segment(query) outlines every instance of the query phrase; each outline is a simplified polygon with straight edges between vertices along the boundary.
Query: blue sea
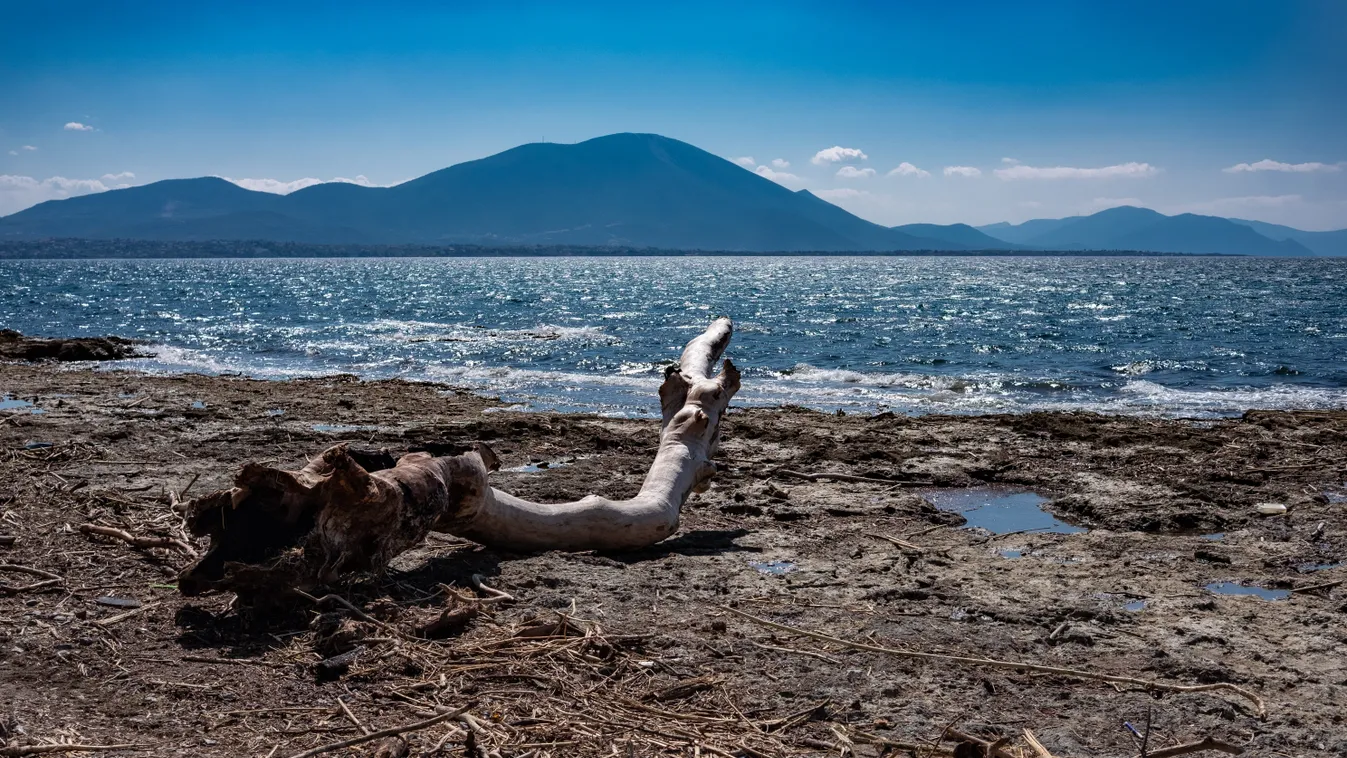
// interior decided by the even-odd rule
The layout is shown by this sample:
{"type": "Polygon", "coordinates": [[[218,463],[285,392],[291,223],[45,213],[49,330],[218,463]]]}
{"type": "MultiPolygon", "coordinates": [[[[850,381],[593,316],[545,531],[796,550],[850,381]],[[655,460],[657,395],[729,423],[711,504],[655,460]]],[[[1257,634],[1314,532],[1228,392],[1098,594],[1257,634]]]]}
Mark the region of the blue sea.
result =
{"type": "Polygon", "coordinates": [[[1347,260],[1210,258],[930,258],[760,257],[592,258],[0,261],[0,326],[40,336],[119,335],[149,341],[153,357],[105,366],[154,372],[198,372],[278,379],[339,373],[439,382],[502,398],[518,408],[595,412],[619,416],[654,416],[661,371],[713,316],[734,317],[737,330],[729,353],[746,374],[737,403],[747,406],[794,404],[828,411],[971,414],[1075,409],[1124,414],[1212,418],[1256,408],[1347,408],[1347,260]]]}

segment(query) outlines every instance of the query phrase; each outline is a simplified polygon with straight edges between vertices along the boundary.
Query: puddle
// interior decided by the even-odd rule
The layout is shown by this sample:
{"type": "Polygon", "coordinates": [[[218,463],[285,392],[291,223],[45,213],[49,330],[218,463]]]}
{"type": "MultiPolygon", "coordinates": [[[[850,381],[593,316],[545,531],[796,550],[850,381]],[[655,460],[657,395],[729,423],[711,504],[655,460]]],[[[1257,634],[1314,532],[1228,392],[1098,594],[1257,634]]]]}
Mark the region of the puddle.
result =
{"type": "Polygon", "coordinates": [[[519,466],[500,469],[504,472],[521,473],[539,473],[547,470],[565,467],[571,465],[577,461],[582,460],[583,456],[575,458],[561,459],[554,461],[544,461],[532,462],[519,466]]]}
{"type": "Polygon", "coordinates": [[[375,425],[354,425],[332,424],[313,424],[312,429],[317,432],[342,433],[377,431],[379,427],[375,425]]]}
{"type": "Polygon", "coordinates": [[[1214,582],[1205,585],[1205,589],[1217,594],[1239,596],[1255,596],[1265,600],[1273,601],[1286,600],[1291,594],[1289,590],[1270,589],[1233,582],[1214,582]]]}
{"type": "Polygon", "coordinates": [[[780,576],[793,571],[797,568],[795,563],[788,561],[770,561],[766,562],[750,561],[749,565],[761,573],[780,576]]]}
{"type": "Polygon", "coordinates": [[[191,403],[191,408],[201,410],[207,407],[205,402],[201,400],[196,400],[191,403]]]}
{"type": "Polygon", "coordinates": [[[1296,570],[1301,573],[1310,573],[1320,571],[1333,569],[1342,567],[1347,564],[1343,562],[1334,562],[1332,563],[1304,563],[1297,566],[1296,570]]]}
{"type": "Polygon", "coordinates": [[[1013,559],[1017,559],[1025,557],[1028,553],[1028,551],[1021,549],[1001,549],[996,552],[1004,558],[1013,559]]]}
{"type": "Polygon", "coordinates": [[[1323,492],[1329,502],[1335,504],[1342,503],[1347,503],[1347,490],[1340,490],[1336,491],[1329,491],[1323,492]]]}
{"type": "Polygon", "coordinates": [[[285,411],[281,409],[270,409],[265,412],[265,416],[272,417],[277,417],[285,415],[285,411]]]}
{"type": "Polygon", "coordinates": [[[1117,607],[1129,612],[1139,612],[1145,609],[1148,605],[1150,601],[1144,598],[1137,598],[1131,595],[1114,593],[1101,592],[1092,594],[1092,597],[1105,603],[1110,606],[1117,607]]]}
{"type": "Polygon", "coordinates": [[[0,410],[11,410],[26,411],[33,414],[40,414],[46,411],[35,407],[32,402],[12,397],[11,395],[5,394],[0,397],[0,410]]]}
{"type": "Polygon", "coordinates": [[[1201,535],[1202,539],[1210,541],[1224,541],[1226,537],[1226,533],[1222,532],[1214,533],[1201,535]]]}
{"type": "Polygon", "coordinates": [[[967,520],[966,528],[981,528],[995,534],[1027,531],[1064,534],[1081,533],[1088,530],[1063,522],[1041,508],[1048,500],[1034,492],[1020,491],[997,487],[975,487],[969,488],[930,490],[920,494],[930,503],[941,510],[961,513],[967,520]]]}

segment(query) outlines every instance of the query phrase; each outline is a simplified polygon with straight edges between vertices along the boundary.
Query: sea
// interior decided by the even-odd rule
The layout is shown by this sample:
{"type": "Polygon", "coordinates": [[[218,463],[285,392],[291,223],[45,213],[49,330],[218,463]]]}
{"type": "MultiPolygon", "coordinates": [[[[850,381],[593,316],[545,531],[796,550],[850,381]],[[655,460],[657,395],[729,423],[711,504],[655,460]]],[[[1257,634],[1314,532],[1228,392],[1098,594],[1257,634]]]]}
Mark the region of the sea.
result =
{"type": "Polygon", "coordinates": [[[657,415],[656,388],[683,344],[719,314],[734,318],[735,335],[728,354],[745,374],[737,406],[794,405],[843,413],[976,414],[1066,410],[1163,417],[1218,418],[1254,409],[1347,409],[1347,259],[1091,257],[524,257],[516,258],[437,258],[0,261],[0,327],[46,336],[117,335],[146,341],[149,357],[98,366],[156,373],[192,372],[276,379],[340,374],[434,382],[501,398],[509,408],[638,417],[657,415]]]}

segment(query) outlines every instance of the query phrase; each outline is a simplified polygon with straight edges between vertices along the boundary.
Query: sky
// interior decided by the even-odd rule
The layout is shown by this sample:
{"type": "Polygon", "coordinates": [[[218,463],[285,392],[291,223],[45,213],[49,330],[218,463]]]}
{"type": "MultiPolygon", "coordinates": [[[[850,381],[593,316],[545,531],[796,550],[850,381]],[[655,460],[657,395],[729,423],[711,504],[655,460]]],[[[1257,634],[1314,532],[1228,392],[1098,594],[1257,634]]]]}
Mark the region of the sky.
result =
{"type": "Polygon", "coordinates": [[[213,175],[272,192],[332,179],[387,185],[532,141],[575,142],[615,132],[652,132],[687,141],[794,189],[805,188],[877,223],[985,223],[1077,215],[1123,204],[1269,221],[1313,230],[1347,228],[1347,1],[1311,1],[947,3],[777,2],[757,4],[529,3],[289,3],[0,2],[0,216],[55,198],[172,178],[213,175]]]}

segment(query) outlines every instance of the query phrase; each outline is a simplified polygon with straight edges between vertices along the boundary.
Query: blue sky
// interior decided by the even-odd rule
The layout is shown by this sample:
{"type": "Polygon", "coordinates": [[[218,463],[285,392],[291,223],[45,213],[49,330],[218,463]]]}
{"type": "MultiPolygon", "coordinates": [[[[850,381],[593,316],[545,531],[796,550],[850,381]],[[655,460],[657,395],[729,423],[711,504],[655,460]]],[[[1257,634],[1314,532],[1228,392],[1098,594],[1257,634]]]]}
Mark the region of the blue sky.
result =
{"type": "Polygon", "coordinates": [[[1115,203],[1252,218],[1316,229],[1347,228],[1347,2],[1320,2],[1084,2],[980,3],[555,4],[432,4],[0,3],[0,215],[54,197],[175,177],[217,175],[276,190],[338,177],[386,185],[534,140],[572,142],[619,131],[654,132],[685,140],[791,186],[808,188],[861,215],[882,223],[979,223],[1087,213],[1115,203]]]}

